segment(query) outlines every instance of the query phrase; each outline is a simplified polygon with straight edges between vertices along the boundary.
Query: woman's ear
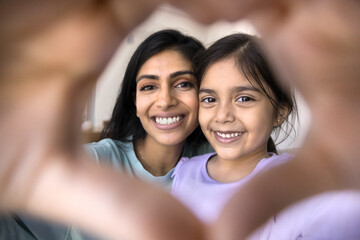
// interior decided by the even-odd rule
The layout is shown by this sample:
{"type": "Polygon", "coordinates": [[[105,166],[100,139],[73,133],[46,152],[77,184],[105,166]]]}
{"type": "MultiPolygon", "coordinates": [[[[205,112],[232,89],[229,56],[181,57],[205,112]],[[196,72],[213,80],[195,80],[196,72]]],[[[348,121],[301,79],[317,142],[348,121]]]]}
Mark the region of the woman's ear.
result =
{"type": "Polygon", "coordinates": [[[136,116],[139,117],[136,106],[136,92],[133,92],[132,95],[133,102],[135,106],[136,110],[136,116]]]}
{"type": "Polygon", "coordinates": [[[280,105],[277,110],[275,116],[273,124],[274,128],[275,127],[281,126],[282,124],[287,118],[289,114],[290,110],[288,106],[286,105],[280,105]]]}

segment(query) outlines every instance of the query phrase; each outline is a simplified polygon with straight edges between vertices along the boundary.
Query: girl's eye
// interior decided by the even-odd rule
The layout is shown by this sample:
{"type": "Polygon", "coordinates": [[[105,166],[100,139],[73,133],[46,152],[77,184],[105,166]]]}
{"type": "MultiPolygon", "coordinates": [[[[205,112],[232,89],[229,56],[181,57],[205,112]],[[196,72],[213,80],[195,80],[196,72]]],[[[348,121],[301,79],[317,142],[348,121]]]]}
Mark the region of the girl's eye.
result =
{"type": "Polygon", "coordinates": [[[237,102],[245,102],[251,101],[255,100],[247,96],[242,96],[236,99],[237,102]]]}
{"type": "Polygon", "coordinates": [[[151,85],[145,85],[143,86],[138,90],[143,91],[148,91],[156,89],[155,88],[155,86],[151,85]]]}
{"type": "Polygon", "coordinates": [[[216,99],[212,97],[206,97],[202,99],[201,102],[210,103],[215,103],[216,101],[216,99]]]}
{"type": "Polygon", "coordinates": [[[186,81],[182,82],[181,82],[174,87],[181,88],[191,88],[195,85],[193,83],[186,81]]]}

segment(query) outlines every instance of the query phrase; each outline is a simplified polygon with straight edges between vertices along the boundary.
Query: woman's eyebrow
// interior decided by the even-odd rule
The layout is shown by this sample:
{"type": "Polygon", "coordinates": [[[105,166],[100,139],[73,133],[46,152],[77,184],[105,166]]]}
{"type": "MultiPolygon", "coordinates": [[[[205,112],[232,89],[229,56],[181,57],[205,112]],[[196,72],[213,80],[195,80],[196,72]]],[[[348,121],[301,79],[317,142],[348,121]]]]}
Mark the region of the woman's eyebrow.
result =
{"type": "Polygon", "coordinates": [[[148,79],[159,80],[159,76],[155,75],[142,75],[136,79],[136,83],[137,83],[141,80],[144,79],[148,79]]]}
{"type": "MultiPolygon", "coordinates": [[[[186,70],[182,70],[184,71],[177,71],[173,73],[170,74],[170,78],[174,78],[179,76],[189,74],[195,76],[195,73],[192,71],[186,70]]],[[[140,80],[145,79],[159,80],[159,76],[155,75],[147,74],[143,75],[142,75],[136,79],[136,83],[138,83],[140,80]]]]}
{"type": "Polygon", "coordinates": [[[189,74],[195,76],[195,73],[192,71],[188,70],[185,70],[181,71],[177,71],[173,73],[170,74],[170,78],[174,78],[179,76],[189,74]]]}

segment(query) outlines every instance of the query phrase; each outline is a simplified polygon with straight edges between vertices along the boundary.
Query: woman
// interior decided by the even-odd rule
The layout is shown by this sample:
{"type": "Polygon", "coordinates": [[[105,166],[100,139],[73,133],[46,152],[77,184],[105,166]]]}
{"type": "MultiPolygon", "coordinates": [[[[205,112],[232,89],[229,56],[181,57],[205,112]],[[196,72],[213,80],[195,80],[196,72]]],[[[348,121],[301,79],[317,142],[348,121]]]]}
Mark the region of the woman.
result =
{"type": "MultiPolygon", "coordinates": [[[[97,161],[111,164],[115,168],[151,182],[155,182],[170,190],[172,172],[178,161],[183,156],[190,157],[212,151],[211,147],[206,141],[198,125],[198,83],[193,71],[191,63],[193,57],[199,50],[204,48],[198,40],[184,35],[174,30],[163,30],[153,34],[143,41],[137,49],[130,60],[125,73],[121,90],[117,99],[110,122],[101,133],[101,141],[86,145],[86,149],[92,154],[97,161]]],[[[12,235],[17,239],[93,239],[74,228],[62,227],[24,216],[0,217],[1,228],[0,239],[9,239],[12,235]]]]}
{"type": "Polygon", "coordinates": [[[207,143],[198,126],[198,82],[194,74],[191,63],[193,56],[204,47],[197,39],[186,36],[175,30],[163,30],[153,34],[143,41],[132,56],[127,67],[120,92],[113,111],[111,119],[101,134],[101,141],[87,145],[87,149],[98,160],[108,162],[113,166],[138,177],[170,187],[172,170],[183,155],[189,157],[211,151],[211,147],[207,143]]]}

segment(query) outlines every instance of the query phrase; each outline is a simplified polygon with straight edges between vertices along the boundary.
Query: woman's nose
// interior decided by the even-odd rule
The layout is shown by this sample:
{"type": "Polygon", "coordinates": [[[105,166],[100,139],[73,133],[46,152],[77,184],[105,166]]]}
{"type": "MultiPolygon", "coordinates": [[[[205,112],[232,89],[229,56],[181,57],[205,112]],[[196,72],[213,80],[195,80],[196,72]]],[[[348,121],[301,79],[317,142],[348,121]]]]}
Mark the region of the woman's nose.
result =
{"type": "Polygon", "coordinates": [[[173,91],[172,93],[172,89],[167,88],[163,88],[161,89],[160,90],[157,98],[157,106],[162,108],[166,108],[170,107],[174,105],[176,105],[176,96],[175,98],[173,91]]]}

